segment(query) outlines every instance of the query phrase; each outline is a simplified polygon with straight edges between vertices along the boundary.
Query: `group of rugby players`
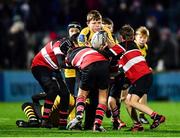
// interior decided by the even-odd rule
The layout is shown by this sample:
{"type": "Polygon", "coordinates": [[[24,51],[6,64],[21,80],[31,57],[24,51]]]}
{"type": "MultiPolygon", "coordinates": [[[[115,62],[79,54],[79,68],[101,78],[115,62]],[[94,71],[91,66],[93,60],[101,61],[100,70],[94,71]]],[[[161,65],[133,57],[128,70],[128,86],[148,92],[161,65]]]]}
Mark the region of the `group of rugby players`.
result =
{"type": "Polygon", "coordinates": [[[87,27],[81,30],[81,25],[77,22],[71,22],[68,26],[69,37],[63,38],[48,42],[34,58],[32,62],[31,70],[34,77],[39,83],[44,91],[45,92],[32,96],[33,103],[23,103],[22,108],[28,118],[29,121],[17,120],[16,124],[20,127],[43,127],[48,128],[57,127],[60,129],[66,129],[70,130],[77,129],[82,129],[83,116],[85,111],[84,129],[91,129],[95,131],[103,132],[107,130],[102,126],[104,115],[111,116],[111,120],[113,125],[113,129],[119,130],[127,125],[120,119],[120,104],[123,100],[127,110],[133,122],[133,125],[130,130],[133,131],[144,131],[142,124],[147,124],[149,123],[144,114],[149,115],[153,121],[150,126],[150,130],[155,128],[165,121],[165,117],[159,114],[147,106],[147,94],[151,86],[153,79],[152,74],[152,70],[148,65],[145,59],[148,48],[146,44],[149,36],[149,32],[147,28],[143,26],[139,27],[136,31],[129,25],[122,26],[120,33],[120,42],[113,34],[113,22],[108,18],[102,18],[101,14],[96,10],[92,10],[87,15],[87,27]],[[78,92],[75,94],[76,89],[74,85],[78,84],[78,92]],[[40,105],[40,100],[44,100],[43,106],[40,105]],[[136,110],[140,111],[139,115],[137,114],[136,110]],[[62,76],[64,73],[65,79],[62,76]]]}

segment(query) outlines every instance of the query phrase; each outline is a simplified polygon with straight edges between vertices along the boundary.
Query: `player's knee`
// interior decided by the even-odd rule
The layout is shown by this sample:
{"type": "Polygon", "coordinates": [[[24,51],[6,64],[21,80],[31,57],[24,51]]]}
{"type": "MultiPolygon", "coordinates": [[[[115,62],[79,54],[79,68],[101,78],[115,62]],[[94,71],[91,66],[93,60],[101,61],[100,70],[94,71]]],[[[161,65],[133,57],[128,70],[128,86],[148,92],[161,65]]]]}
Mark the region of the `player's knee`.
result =
{"type": "Polygon", "coordinates": [[[104,98],[102,97],[100,98],[99,96],[99,103],[102,104],[106,105],[107,103],[107,98],[105,96],[104,98]]]}
{"type": "Polygon", "coordinates": [[[135,101],[130,100],[130,101],[127,102],[128,105],[132,107],[134,107],[136,104],[137,103],[139,102],[135,101]]]}
{"type": "Polygon", "coordinates": [[[115,98],[110,96],[108,99],[108,106],[112,107],[112,106],[116,104],[116,102],[115,98]]]}
{"type": "Polygon", "coordinates": [[[130,104],[130,100],[126,99],[124,101],[125,106],[132,106],[130,104]]]}

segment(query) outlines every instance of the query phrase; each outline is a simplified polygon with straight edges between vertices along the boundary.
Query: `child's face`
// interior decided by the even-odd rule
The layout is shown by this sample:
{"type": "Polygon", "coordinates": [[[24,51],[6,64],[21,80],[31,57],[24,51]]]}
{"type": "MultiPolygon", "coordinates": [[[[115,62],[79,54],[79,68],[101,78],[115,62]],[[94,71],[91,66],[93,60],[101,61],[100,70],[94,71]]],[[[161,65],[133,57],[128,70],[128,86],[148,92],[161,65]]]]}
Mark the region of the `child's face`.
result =
{"type": "Polygon", "coordinates": [[[110,30],[112,34],[113,30],[113,26],[109,24],[102,24],[102,26],[104,26],[110,30]]]}
{"type": "Polygon", "coordinates": [[[89,28],[90,28],[90,30],[94,32],[94,33],[100,31],[102,26],[102,20],[92,20],[87,23],[89,28]]]}
{"type": "Polygon", "coordinates": [[[135,37],[135,39],[138,44],[138,45],[142,46],[146,44],[147,43],[148,37],[145,35],[137,34],[135,37]]]}
{"type": "Polygon", "coordinates": [[[79,33],[81,31],[77,28],[70,28],[69,31],[69,37],[70,37],[74,34],[79,33]]]}

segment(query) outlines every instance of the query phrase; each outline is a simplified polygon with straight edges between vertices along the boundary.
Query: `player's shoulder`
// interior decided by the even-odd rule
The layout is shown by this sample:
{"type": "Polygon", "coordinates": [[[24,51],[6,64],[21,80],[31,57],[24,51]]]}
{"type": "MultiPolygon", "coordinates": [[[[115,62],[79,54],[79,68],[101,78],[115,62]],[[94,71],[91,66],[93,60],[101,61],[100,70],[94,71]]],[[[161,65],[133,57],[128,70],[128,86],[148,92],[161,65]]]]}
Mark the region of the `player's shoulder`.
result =
{"type": "Polygon", "coordinates": [[[91,33],[90,28],[88,27],[86,27],[82,29],[78,37],[78,42],[79,46],[84,46],[85,44],[88,40],[91,33]]]}
{"type": "Polygon", "coordinates": [[[108,27],[104,26],[102,26],[102,30],[103,30],[109,33],[110,31],[110,29],[108,27]]]}
{"type": "Polygon", "coordinates": [[[80,34],[85,35],[86,35],[90,32],[90,28],[88,27],[86,27],[82,29],[80,33],[80,34]]]}

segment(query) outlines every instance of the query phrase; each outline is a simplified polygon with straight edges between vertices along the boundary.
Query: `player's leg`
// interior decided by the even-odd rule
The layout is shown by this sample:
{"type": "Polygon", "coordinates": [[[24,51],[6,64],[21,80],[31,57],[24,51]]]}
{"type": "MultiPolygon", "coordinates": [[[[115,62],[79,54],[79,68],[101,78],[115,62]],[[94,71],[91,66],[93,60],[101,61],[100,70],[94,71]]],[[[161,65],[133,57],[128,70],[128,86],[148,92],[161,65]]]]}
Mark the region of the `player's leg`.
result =
{"type": "Polygon", "coordinates": [[[56,81],[58,88],[58,94],[61,98],[60,103],[58,106],[59,118],[59,129],[66,129],[68,114],[69,116],[69,103],[70,93],[64,81],[63,80],[62,75],[60,73],[56,73],[55,77],[56,77],[57,80],[56,81]]]}
{"type": "Polygon", "coordinates": [[[75,118],[76,109],[75,108],[76,98],[70,94],[69,105],[69,119],[70,121],[75,118]]]}
{"type": "MultiPolygon", "coordinates": [[[[75,91],[75,83],[76,83],[76,78],[75,77],[68,77],[68,76],[65,76],[65,81],[66,81],[66,84],[70,92],[74,96],[74,91],[75,91]]],[[[75,118],[75,108],[72,109],[71,113],[69,114],[69,118],[71,120],[75,118]]],[[[71,101],[71,100],[70,100],[71,101]]],[[[74,107],[75,107],[75,106],[74,107]]]]}
{"type": "Polygon", "coordinates": [[[107,93],[107,89],[101,90],[103,89],[99,89],[99,101],[98,105],[96,109],[96,113],[94,122],[93,131],[98,131],[103,132],[101,131],[106,131],[102,126],[102,121],[107,108],[107,98],[108,94],[107,93]]]}
{"type": "Polygon", "coordinates": [[[108,103],[108,105],[111,110],[112,117],[113,129],[119,129],[126,126],[126,124],[122,121],[120,119],[120,107],[121,103],[120,99],[121,91],[123,84],[124,83],[123,78],[118,78],[117,80],[117,77],[111,87],[109,94],[108,103]]]}
{"type": "Polygon", "coordinates": [[[95,74],[94,80],[94,84],[97,84],[97,86],[99,89],[98,105],[96,109],[96,113],[94,122],[93,131],[98,131],[102,132],[103,131],[107,131],[102,127],[102,123],[104,115],[107,109],[107,102],[108,92],[107,92],[109,80],[109,63],[106,61],[102,61],[104,62],[98,62],[95,64],[94,65],[94,69],[93,67],[92,72],[93,76],[92,74],[93,77],[95,74]]]}
{"type": "Polygon", "coordinates": [[[138,102],[139,101],[139,97],[137,97],[133,98],[132,94],[128,94],[125,100],[126,110],[127,108],[128,113],[131,118],[133,122],[133,125],[130,130],[133,131],[143,131],[144,129],[139,121],[136,110],[135,109],[131,104],[132,104],[132,100],[134,102],[138,102]]]}
{"type": "MultiPolygon", "coordinates": [[[[27,103],[29,102],[22,104],[22,109],[28,119],[28,121],[21,120],[17,120],[16,123],[18,127],[40,127],[40,120],[36,113],[35,112],[33,105],[33,103],[27,103]]],[[[41,108],[40,104],[39,107],[40,108],[41,108]]]]}
{"type": "Polygon", "coordinates": [[[84,90],[80,88],[79,87],[78,97],[77,95],[76,104],[76,116],[73,120],[68,123],[66,128],[70,130],[71,130],[77,127],[81,126],[82,121],[85,108],[85,104],[88,93],[88,91],[84,90]]]}
{"type": "Polygon", "coordinates": [[[95,116],[96,108],[98,104],[98,89],[96,88],[91,88],[89,93],[88,98],[86,102],[85,115],[84,126],[84,130],[92,130],[94,122],[95,116]]]}
{"type": "Polygon", "coordinates": [[[57,79],[53,76],[54,74],[55,73],[51,70],[45,67],[33,67],[32,70],[32,72],[34,76],[38,81],[42,87],[43,89],[46,93],[47,94],[44,101],[44,109],[42,119],[42,127],[44,127],[51,128],[52,126],[49,121],[49,117],[51,112],[52,106],[53,108],[54,101],[56,97],[59,93],[59,86],[57,82],[57,79]]]}
{"type": "MultiPolygon", "coordinates": [[[[143,112],[139,112],[139,119],[141,123],[145,124],[149,124],[149,122],[145,116],[145,114],[143,112]]],[[[139,101],[142,105],[143,104],[147,105],[147,94],[146,94],[144,95],[143,95],[142,99],[141,97],[139,101]]]]}
{"type": "Polygon", "coordinates": [[[149,107],[147,105],[141,104],[137,101],[134,100],[137,99],[138,96],[136,95],[132,95],[132,99],[130,103],[131,106],[139,110],[140,111],[141,111],[147,114],[151,117],[151,120],[152,118],[154,122],[153,123],[150,127],[152,129],[157,127],[158,125],[159,127],[159,124],[164,122],[165,121],[165,117],[162,115],[161,115],[154,111],[149,107]]]}
{"type": "MultiPolygon", "coordinates": [[[[58,127],[62,129],[64,127],[59,127],[59,122],[60,118],[59,111],[59,107],[61,99],[62,98],[58,95],[55,100],[52,110],[51,114],[49,118],[50,121],[53,126],[54,127],[58,127]]],[[[70,94],[69,106],[69,110],[68,115],[73,109],[75,104],[75,100],[73,96],[70,94]]]]}
{"type": "Polygon", "coordinates": [[[91,79],[90,71],[93,69],[91,69],[93,65],[91,65],[87,67],[86,68],[81,70],[80,80],[78,94],[76,100],[76,116],[73,120],[68,123],[67,128],[68,129],[73,129],[78,125],[81,123],[82,123],[82,119],[83,117],[86,104],[87,96],[91,87],[90,86],[93,79],[92,77],[91,79]]]}
{"type": "MultiPolygon", "coordinates": [[[[139,86],[143,87],[142,90],[146,92],[147,92],[146,94],[145,92],[145,97],[147,97],[147,94],[148,92],[152,83],[153,78],[152,74],[147,74],[149,75],[145,75],[144,78],[143,76],[141,81],[139,85],[139,86]],[[142,84],[144,85],[141,85],[142,84]]],[[[157,127],[158,125],[159,127],[159,124],[164,122],[165,121],[165,117],[164,116],[157,113],[153,111],[153,112],[149,114],[153,120],[153,124],[149,127],[152,129],[157,127]]],[[[143,105],[147,106],[147,102],[146,104],[143,105]]]]}
{"type": "Polygon", "coordinates": [[[135,95],[137,94],[132,94],[131,97],[131,99],[129,103],[130,105],[131,106],[139,110],[140,111],[141,111],[149,115],[151,115],[153,111],[153,110],[146,105],[144,104],[139,103],[139,98],[140,100],[139,96],[135,95]]]}
{"type": "Polygon", "coordinates": [[[139,104],[139,99],[145,95],[147,95],[148,92],[150,87],[151,87],[152,81],[152,74],[148,74],[144,76],[139,79],[134,83],[132,88],[131,91],[132,94],[130,102],[129,101],[130,106],[131,106],[136,109],[149,115],[154,121],[150,128],[154,128],[158,126],[159,126],[159,124],[164,122],[165,121],[165,117],[161,115],[160,115],[152,110],[151,108],[144,104],[140,103],[139,104]]]}

